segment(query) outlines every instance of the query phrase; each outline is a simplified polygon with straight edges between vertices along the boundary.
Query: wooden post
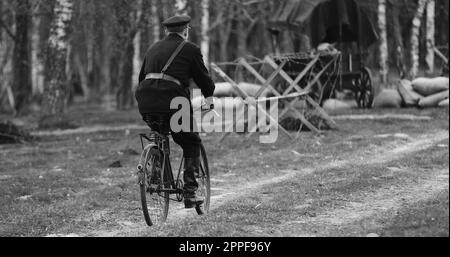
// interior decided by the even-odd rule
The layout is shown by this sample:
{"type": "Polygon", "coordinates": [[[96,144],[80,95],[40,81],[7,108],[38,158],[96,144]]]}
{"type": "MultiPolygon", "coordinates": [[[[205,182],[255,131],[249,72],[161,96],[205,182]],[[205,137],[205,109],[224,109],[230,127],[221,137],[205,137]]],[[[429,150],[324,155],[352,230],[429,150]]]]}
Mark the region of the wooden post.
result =
{"type": "MultiPolygon", "coordinates": [[[[295,88],[299,92],[309,90],[313,85],[319,81],[320,77],[337,58],[339,56],[336,56],[318,73],[312,81],[308,83],[307,87],[304,89],[298,86],[298,83],[301,79],[306,73],[305,71],[300,74],[295,81],[285,72],[281,70],[280,74],[287,82],[291,84],[291,87],[295,88]]],[[[325,110],[309,96],[306,96],[306,100],[318,111],[321,116],[325,119],[332,125],[336,127],[338,126],[336,122],[327,114],[325,110]]],[[[278,65],[270,58],[266,56],[265,61],[275,69],[278,65]]],[[[290,104],[282,113],[279,117],[283,117],[289,110],[288,108],[293,106],[298,100],[298,98],[290,104]]],[[[313,60],[305,69],[311,69],[318,60],[318,55],[313,60]]],[[[288,89],[284,94],[288,93],[291,89],[288,89]]],[[[313,131],[315,129],[309,128],[313,131]]]]}
{"type": "MultiPolygon", "coordinates": [[[[211,65],[212,69],[216,71],[219,75],[232,85],[232,86],[244,100],[248,100],[250,98],[249,97],[246,92],[239,88],[239,87],[236,82],[235,82],[223,71],[215,64],[213,62],[211,65]]],[[[263,114],[271,120],[271,121],[276,123],[280,127],[281,131],[285,134],[291,139],[293,139],[289,132],[282,127],[279,123],[280,122],[276,120],[266,112],[262,111],[263,114]]],[[[257,107],[257,103],[255,102],[247,102],[247,105],[248,103],[250,107],[256,108],[257,107]]]]}

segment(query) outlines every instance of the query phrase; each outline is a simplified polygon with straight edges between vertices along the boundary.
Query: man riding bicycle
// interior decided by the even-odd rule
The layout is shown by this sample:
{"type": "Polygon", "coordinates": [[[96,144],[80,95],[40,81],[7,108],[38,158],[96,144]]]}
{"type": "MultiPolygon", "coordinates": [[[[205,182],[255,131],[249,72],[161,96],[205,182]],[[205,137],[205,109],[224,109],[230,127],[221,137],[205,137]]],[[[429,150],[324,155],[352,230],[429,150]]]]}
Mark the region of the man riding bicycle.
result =
{"type": "MultiPolygon", "coordinates": [[[[190,99],[189,82],[191,78],[199,87],[206,99],[213,95],[215,86],[204,63],[202,54],[198,46],[187,41],[189,34],[189,24],[192,19],[188,16],[174,16],[163,22],[167,35],[164,39],[152,45],[146,53],[139,77],[139,85],[135,93],[140,113],[151,129],[160,133],[165,133],[160,129],[170,131],[174,141],[183,149],[183,155],[185,159],[184,168],[184,191],[185,207],[190,209],[202,204],[204,200],[196,195],[198,184],[196,178],[200,168],[200,152],[201,140],[199,134],[192,129],[188,131],[174,132],[170,127],[171,116],[178,111],[170,108],[172,100],[178,97],[183,97],[190,99]]],[[[191,103],[189,116],[191,120],[190,124],[194,124],[192,103],[191,103]]]]}

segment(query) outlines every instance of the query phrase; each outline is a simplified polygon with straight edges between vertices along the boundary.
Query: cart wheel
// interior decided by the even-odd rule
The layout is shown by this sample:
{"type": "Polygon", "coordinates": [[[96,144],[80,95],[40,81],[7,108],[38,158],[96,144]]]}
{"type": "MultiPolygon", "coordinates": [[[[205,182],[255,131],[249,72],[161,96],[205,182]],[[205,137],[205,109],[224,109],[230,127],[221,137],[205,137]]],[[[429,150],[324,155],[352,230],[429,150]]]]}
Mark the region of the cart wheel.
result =
{"type": "Polygon", "coordinates": [[[356,84],[358,90],[356,93],[356,100],[359,108],[371,108],[373,103],[374,97],[373,82],[371,70],[366,67],[362,67],[360,78],[357,79],[356,84]]]}

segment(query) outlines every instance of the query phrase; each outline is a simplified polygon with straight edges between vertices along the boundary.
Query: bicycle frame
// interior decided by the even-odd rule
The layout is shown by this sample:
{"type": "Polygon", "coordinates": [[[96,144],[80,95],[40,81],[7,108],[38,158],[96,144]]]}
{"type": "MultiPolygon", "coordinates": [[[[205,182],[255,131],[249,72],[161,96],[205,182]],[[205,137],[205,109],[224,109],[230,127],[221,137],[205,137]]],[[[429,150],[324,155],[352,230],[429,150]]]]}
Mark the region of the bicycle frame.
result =
{"type": "MultiPolygon", "coordinates": [[[[163,178],[161,184],[161,188],[157,189],[157,193],[162,193],[177,194],[177,200],[171,199],[171,200],[180,202],[183,201],[182,194],[183,196],[183,188],[179,188],[178,183],[180,181],[182,166],[184,161],[184,157],[182,159],[179,170],[178,169],[177,179],[175,180],[173,175],[173,171],[170,159],[170,141],[168,135],[163,135],[157,132],[152,132],[148,134],[140,134],[141,143],[143,150],[150,148],[157,147],[161,152],[163,160],[162,164],[160,177],[163,178]],[[149,145],[145,146],[144,144],[144,140],[148,141],[149,145]]],[[[141,167],[137,169],[142,169],[141,167]]]]}

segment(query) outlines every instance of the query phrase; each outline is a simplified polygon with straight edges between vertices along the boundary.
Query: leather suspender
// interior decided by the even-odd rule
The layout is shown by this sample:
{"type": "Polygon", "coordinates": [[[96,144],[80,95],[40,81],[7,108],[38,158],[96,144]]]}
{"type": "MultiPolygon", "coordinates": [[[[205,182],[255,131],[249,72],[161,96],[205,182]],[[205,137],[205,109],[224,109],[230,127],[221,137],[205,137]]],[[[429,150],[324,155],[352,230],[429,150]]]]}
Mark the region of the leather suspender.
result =
{"type": "Polygon", "coordinates": [[[170,81],[175,83],[181,86],[181,82],[177,79],[169,75],[166,75],[165,73],[168,69],[174,60],[178,55],[187,42],[188,41],[183,41],[176,49],[172,55],[169,59],[161,72],[162,73],[150,73],[146,75],[146,79],[160,79],[170,81]]]}
{"type": "Polygon", "coordinates": [[[161,72],[162,74],[166,74],[165,73],[168,69],[174,60],[178,55],[187,42],[188,41],[183,41],[177,48],[175,51],[169,59],[165,66],[161,72]]]}

